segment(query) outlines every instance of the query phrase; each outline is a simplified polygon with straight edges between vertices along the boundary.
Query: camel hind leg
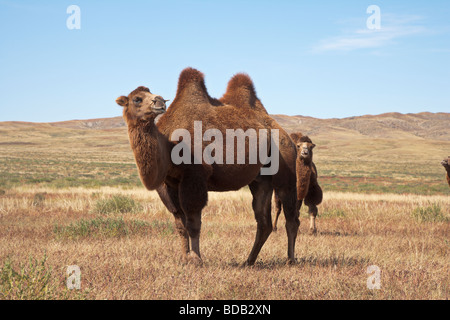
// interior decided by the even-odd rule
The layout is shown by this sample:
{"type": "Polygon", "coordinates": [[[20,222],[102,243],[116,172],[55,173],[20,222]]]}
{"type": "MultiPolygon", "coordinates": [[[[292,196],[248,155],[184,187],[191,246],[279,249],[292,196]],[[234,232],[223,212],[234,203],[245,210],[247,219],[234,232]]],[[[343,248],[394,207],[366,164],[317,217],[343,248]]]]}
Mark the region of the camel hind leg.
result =
{"type": "Polygon", "coordinates": [[[285,225],[288,239],[288,263],[295,263],[295,244],[300,224],[299,215],[300,209],[303,201],[297,201],[296,196],[295,188],[286,186],[286,187],[277,190],[278,193],[283,206],[283,209],[286,221],[285,225]]]}
{"type": "Polygon", "coordinates": [[[252,249],[246,262],[246,265],[252,265],[254,264],[261,249],[272,231],[271,207],[271,203],[273,191],[273,186],[272,188],[270,177],[266,176],[260,176],[249,185],[253,198],[252,204],[257,224],[257,230],[254,244],[252,249]]]}
{"type": "Polygon", "coordinates": [[[310,184],[310,189],[309,187],[308,193],[305,199],[305,203],[308,207],[308,211],[310,220],[310,227],[309,232],[312,236],[313,235],[317,234],[316,221],[316,219],[318,212],[317,204],[318,206],[322,201],[323,197],[323,193],[321,188],[316,181],[312,181],[314,182],[310,184]]]}

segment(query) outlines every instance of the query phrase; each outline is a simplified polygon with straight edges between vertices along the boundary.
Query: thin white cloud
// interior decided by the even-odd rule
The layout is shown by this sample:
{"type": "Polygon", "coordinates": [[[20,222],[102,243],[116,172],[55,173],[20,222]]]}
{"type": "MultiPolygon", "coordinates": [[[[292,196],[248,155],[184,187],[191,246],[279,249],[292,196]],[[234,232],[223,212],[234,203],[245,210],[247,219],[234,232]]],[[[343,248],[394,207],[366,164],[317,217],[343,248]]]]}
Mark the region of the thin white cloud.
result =
{"type": "Polygon", "coordinates": [[[317,53],[331,51],[351,51],[361,49],[381,48],[382,47],[393,44],[397,40],[404,37],[426,33],[427,29],[423,26],[418,24],[424,18],[417,16],[397,16],[390,14],[381,14],[381,28],[378,30],[371,30],[367,28],[363,29],[358,29],[339,36],[328,38],[321,41],[312,48],[312,51],[317,53]]]}

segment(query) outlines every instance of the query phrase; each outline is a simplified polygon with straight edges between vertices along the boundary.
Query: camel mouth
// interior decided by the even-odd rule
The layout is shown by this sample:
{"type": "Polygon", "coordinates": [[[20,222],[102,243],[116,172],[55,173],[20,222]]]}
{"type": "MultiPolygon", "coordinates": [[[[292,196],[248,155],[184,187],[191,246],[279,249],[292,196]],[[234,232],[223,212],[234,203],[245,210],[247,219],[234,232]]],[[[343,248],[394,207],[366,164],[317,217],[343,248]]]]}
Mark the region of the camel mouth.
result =
{"type": "Polygon", "coordinates": [[[166,111],[166,109],[164,108],[153,108],[153,113],[160,114],[165,113],[166,111]]]}
{"type": "Polygon", "coordinates": [[[442,162],[441,160],[441,165],[445,166],[449,165],[448,160],[443,160],[442,162]]]}
{"type": "Polygon", "coordinates": [[[166,112],[166,109],[162,108],[152,108],[152,110],[145,113],[144,115],[148,116],[151,115],[156,115],[154,114],[158,115],[166,112]]]}

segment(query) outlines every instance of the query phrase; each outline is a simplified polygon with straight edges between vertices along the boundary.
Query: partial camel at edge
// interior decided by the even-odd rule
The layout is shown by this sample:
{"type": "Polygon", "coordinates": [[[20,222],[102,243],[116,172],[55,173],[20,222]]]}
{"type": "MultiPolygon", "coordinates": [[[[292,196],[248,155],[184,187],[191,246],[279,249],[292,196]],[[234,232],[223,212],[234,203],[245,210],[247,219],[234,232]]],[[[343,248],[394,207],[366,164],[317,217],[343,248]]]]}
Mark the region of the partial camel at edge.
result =
{"type": "Polygon", "coordinates": [[[450,155],[448,158],[443,160],[441,163],[444,167],[446,171],[446,179],[449,185],[450,188],[450,155]]]}

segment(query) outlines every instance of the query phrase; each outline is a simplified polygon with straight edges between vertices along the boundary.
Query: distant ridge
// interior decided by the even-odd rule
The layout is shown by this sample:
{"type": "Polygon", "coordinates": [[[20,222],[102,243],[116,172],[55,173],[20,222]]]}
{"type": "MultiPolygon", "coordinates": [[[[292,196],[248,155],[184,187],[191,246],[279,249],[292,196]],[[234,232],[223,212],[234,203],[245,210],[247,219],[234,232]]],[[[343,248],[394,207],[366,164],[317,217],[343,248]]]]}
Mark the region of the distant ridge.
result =
{"type": "Polygon", "coordinates": [[[320,119],[304,116],[296,116],[272,115],[282,127],[289,131],[294,131],[299,130],[306,134],[311,136],[340,135],[344,134],[355,136],[369,136],[372,138],[419,138],[450,141],[450,113],[435,113],[423,112],[415,114],[387,113],[376,115],[369,115],[349,117],[340,119],[335,118],[331,119],[320,119]]]}
{"type": "MultiPolygon", "coordinates": [[[[427,112],[402,114],[402,113],[391,112],[377,115],[368,115],[343,118],[320,119],[301,115],[294,116],[282,115],[271,115],[279,124],[289,132],[300,131],[312,137],[326,138],[332,136],[332,140],[342,137],[346,138],[359,136],[364,137],[394,139],[399,138],[403,139],[414,138],[418,138],[450,141],[450,113],[433,113],[427,112]]],[[[73,129],[107,130],[116,129],[125,129],[125,124],[121,116],[117,117],[81,120],[73,120],[67,121],[46,123],[14,122],[0,122],[0,127],[4,129],[8,127],[27,126],[43,126],[48,125],[54,127],[73,129]]]]}
{"type": "Polygon", "coordinates": [[[73,120],[58,122],[52,122],[48,124],[57,127],[69,128],[74,129],[114,129],[124,127],[126,126],[123,119],[120,115],[119,117],[105,118],[92,119],[82,120],[73,120]]]}

